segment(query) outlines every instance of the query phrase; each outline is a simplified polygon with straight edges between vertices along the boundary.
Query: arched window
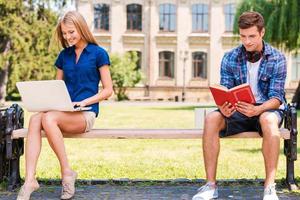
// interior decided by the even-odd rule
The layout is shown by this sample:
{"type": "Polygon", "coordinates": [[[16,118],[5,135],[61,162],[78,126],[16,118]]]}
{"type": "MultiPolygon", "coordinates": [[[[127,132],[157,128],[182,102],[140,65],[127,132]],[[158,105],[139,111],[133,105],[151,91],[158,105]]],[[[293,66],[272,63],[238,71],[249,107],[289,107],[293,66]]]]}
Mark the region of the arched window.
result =
{"type": "Polygon", "coordinates": [[[164,31],[174,32],[176,28],[176,6],[172,4],[161,4],[159,7],[159,14],[160,18],[159,25],[159,30],[164,31]]]}
{"type": "Polygon", "coordinates": [[[206,4],[195,4],[193,5],[192,6],[192,31],[195,32],[208,32],[208,5],[206,4]]]}
{"type": "Polygon", "coordinates": [[[128,5],[127,6],[127,30],[141,31],[142,29],[142,6],[138,4],[130,4],[128,5]]]}
{"type": "Polygon", "coordinates": [[[165,77],[174,78],[174,53],[169,51],[161,51],[163,52],[159,52],[159,77],[165,77]]]}
{"type": "Polygon", "coordinates": [[[95,4],[94,7],[94,25],[95,29],[109,31],[109,13],[110,9],[109,5],[105,4],[95,4]]]}
{"type": "Polygon", "coordinates": [[[192,63],[193,67],[192,72],[193,78],[201,78],[206,79],[207,77],[207,53],[203,52],[195,52],[193,53],[192,54],[192,63]]]}
{"type": "Polygon", "coordinates": [[[225,23],[225,32],[232,32],[233,30],[234,19],[236,11],[236,5],[233,3],[229,3],[231,4],[225,4],[224,7],[225,23]]]}

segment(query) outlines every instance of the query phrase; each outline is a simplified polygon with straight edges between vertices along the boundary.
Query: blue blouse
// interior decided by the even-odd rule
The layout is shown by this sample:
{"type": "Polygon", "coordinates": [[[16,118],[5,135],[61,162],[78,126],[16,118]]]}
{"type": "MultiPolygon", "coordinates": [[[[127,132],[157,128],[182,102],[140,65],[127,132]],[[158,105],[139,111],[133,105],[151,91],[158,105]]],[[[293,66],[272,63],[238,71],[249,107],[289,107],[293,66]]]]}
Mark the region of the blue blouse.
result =
{"type": "MultiPolygon", "coordinates": [[[[101,79],[100,75],[99,68],[105,65],[110,65],[110,60],[108,55],[106,51],[102,48],[94,44],[89,43],[83,50],[76,64],[76,59],[75,48],[74,46],[66,48],[61,51],[55,63],[55,66],[60,69],[64,71],[64,80],[71,98],[72,102],[78,102],[90,97],[98,93],[99,89],[99,82],[101,79]]],[[[98,116],[99,110],[99,103],[91,104],[92,109],[91,111],[95,112],[96,116],[98,116]]]]}

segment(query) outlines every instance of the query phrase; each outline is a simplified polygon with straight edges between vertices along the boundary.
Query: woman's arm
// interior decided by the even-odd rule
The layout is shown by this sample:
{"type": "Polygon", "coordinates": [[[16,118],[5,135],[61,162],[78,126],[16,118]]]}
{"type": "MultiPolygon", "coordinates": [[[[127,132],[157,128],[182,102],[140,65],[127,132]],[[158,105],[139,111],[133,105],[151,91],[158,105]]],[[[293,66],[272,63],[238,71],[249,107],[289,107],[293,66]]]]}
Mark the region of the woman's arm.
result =
{"type": "Polygon", "coordinates": [[[63,80],[63,70],[62,70],[58,68],[57,69],[56,80],[63,80]]]}
{"type": "Polygon", "coordinates": [[[93,104],[106,99],[110,97],[112,95],[113,91],[113,85],[108,65],[103,65],[105,66],[100,67],[99,71],[100,71],[101,78],[101,82],[103,87],[103,89],[95,95],[80,102],[76,103],[77,106],[78,104],[81,108],[82,107],[93,104]]]}

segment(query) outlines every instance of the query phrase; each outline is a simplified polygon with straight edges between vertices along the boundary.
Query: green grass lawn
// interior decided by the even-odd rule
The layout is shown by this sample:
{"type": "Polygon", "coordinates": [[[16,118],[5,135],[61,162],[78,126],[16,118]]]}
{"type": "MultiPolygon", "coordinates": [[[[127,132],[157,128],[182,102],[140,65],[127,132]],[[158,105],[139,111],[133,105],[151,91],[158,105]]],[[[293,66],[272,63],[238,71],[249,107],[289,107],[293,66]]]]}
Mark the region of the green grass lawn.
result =
{"type": "MultiPolygon", "coordinates": [[[[192,179],[201,178],[205,178],[201,139],[197,140],[123,140],[97,139],[92,140],[84,139],[66,139],[65,142],[70,162],[75,170],[79,173],[79,178],[84,179],[138,178],[147,179],[163,179],[186,178],[192,179]]],[[[101,107],[101,116],[97,119],[95,127],[98,128],[194,128],[194,106],[179,107],[160,106],[145,106],[121,104],[106,104],[101,107]]],[[[249,179],[264,178],[264,171],[263,158],[261,152],[261,139],[223,139],[221,142],[221,151],[219,159],[218,174],[218,179],[230,179],[245,178],[249,179]]],[[[42,152],[38,163],[37,178],[60,178],[59,164],[46,139],[43,139],[43,143],[42,152]]],[[[278,168],[277,179],[285,178],[285,157],[281,151],[278,168]]],[[[295,163],[296,168],[295,173],[300,179],[300,160],[295,163]]],[[[22,156],[21,163],[21,174],[24,178],[24,156],[22,156]]],[[[29,113],[25,113],[25,123],[27,127],[29,117],[29,113]]],[[[300,152],[300,145],[297,152],[300,152]]]]}

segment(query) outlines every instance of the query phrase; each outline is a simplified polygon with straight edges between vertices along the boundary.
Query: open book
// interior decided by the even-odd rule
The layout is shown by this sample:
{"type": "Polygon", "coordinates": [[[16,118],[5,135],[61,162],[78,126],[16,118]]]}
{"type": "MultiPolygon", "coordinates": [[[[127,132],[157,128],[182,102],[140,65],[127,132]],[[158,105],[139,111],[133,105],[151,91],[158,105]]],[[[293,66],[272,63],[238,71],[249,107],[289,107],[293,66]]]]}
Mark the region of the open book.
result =
{"type": "Polygon", "coordinates": [[[250,86],[248,83],[247,83],[228,89],[226,87],[217,84],[210,86],[210,89],[216,104],[220,106],[224,104],[226,101],[230,103],[233,107],[239,101],[241,101],[253,104],[255,103],[255,99],[250,86]]]}

